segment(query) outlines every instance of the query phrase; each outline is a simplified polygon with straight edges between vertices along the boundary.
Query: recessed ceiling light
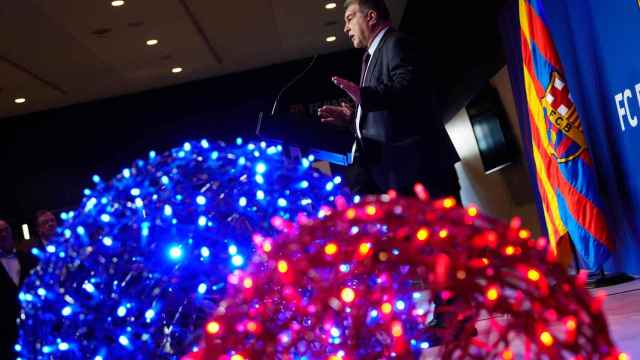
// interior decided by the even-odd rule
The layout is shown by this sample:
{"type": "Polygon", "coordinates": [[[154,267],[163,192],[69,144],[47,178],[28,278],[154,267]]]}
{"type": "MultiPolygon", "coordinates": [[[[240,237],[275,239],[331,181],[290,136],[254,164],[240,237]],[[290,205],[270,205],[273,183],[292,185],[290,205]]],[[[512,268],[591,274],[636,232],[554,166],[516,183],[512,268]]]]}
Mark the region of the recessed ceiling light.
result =
{"type": "Polygon", "coordinates": [[[335,2],[330,2],[325,5],[325,9],[329,10],[334,9],[338,6],[337,5],[335,2]]]}
{"type": "Polygon", "coordinates": [[[172,69],[172,73],[179,73],[183,71],[184,70],[180,67],[175,67],[172,69]]]}
{"type": "Polygon", "coordinates": [[[326,38],[326,41],[329,42],[334,42],[338,39],[337,38],[336,36],[330,36],[326,38]]]}
{"type": "Polygon", "coordinates": [[[18,98],[14,99],[14,102],[18,104],[25,103],[26,101],[26,99],[24,98],[18,98]]]}
{"type": "Polygon", "coordinates": [[[117,7],[121,6],[125,4],[125,1],[123,0],[115,0],[111,2],[111,5],[115,7],[117,7]]]}
{"type": "Polygon", "coordinates": [[[151,40],[147,40],[146,43],[148,46],[152,46],[157,45],[159,41],[156,39],[149,39],[151,40]]]}

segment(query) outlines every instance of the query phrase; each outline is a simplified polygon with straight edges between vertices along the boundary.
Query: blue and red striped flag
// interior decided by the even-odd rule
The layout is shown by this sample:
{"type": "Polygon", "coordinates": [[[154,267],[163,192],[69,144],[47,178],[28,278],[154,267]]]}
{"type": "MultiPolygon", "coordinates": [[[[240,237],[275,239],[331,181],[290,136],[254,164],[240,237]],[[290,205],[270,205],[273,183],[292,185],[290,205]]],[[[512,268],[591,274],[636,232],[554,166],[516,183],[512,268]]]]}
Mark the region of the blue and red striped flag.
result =
{"type": "Polygon", "coordinates": [[[540,0],[519,0],[519,11],[521,31],[524,79],[531,129],[533,156],[536,169],[536,176],[550,242],[555,252],[560,239],[568,235],[573,242],[579,255],[591,270],[596,270],[609,258],[612,243],[602,209],[602,202],[598,193],[594,169],[576,108],[563,75],[562,67],[546,24],[544,11],[540,0]]]}

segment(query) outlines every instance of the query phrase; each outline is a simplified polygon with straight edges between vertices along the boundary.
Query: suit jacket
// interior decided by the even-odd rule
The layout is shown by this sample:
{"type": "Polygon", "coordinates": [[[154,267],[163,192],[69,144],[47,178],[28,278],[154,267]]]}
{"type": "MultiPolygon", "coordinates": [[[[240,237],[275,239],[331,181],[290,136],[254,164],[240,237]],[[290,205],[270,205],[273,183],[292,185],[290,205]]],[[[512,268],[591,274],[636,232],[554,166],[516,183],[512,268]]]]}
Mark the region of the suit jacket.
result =
{"type": "Polygon", "coordinates": [[[13,359],[13,349],[18,336],[18,328],[16,322],[20,309],[20,304],[18,296],[21,286],[31,271],[37,264],[36,258],[30,254],[21,251],[17,251],[16,256],[21,267],[19,285],[15,284],[4,267],[0,263],[0,359],[13,359]]]}
{"type": "Polygon", "coordinates": [[[421,182],[429,188],[447,186],[444,182],[456,182],[450,185],[452,189],[459,189],[453,165],[460,160],[435,106],[434,85],[428,74],[429,68],[426,58],[411,39],[390,27],[385,33],[369,62],[367,74],[361,88],[361,101],[362,113],[361,122],[362,140],[358,145],[359,164],[368,170],[380,190],[412,188],[415,182],[421,182]]]}

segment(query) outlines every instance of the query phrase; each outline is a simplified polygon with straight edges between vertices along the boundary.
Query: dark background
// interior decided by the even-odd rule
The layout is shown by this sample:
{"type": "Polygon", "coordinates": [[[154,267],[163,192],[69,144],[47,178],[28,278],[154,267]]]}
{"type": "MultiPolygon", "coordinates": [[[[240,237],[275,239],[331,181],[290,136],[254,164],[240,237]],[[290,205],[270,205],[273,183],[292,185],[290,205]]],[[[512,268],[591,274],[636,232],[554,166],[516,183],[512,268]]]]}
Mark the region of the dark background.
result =
{"type": "MultiPolygon", "coordinates": [[[[8,220],[16,227],[18,223],[31,222],[37,209],[71,209],[77,206],[82,198],[82,189],[91,186],[91,175],[96,174],[108,180],[134,160],[145,156],[151,149],[160,152],[179,145],[187,140],[212,139],[231,140],[238,136],[254,137],[258,112],[270,110],[276,94],[286,83],[305,68],[310,58],[251,71],[162,89],[0,120],[0,216],[8,220]]],[[[410,0],[399,29],[416,37],[430,54],[435,82],[424,86],[435,86],[443,118],[448,119],[463,107],[505,63],[496,18],[503,1],[450,1],[438,4],[423,0],[410,0]]],[[[321,103],[345,96],[328,79],[336,74],[356,81],[359,77],[362,50],[352,50],[320,56],[312,70],[283,96],[281,110],[286,111],[289,105],[321,103]]]]}

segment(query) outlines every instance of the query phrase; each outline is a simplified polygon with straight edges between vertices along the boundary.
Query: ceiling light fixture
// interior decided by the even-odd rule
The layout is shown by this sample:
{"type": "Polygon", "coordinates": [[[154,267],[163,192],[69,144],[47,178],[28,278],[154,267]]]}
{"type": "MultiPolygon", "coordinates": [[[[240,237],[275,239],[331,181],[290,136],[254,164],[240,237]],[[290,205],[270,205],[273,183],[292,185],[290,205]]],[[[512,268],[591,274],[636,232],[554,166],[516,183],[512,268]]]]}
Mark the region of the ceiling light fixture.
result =
{"type": "Polygon", "coordinates": [[[172,69],[172,73],[179,73],[183,71],[184,70],[180,67],[175,67],[172,69]]]}
{"type": "Polygon", "coordinates": [[[26,99],[24,98],[17,98],[13,100],[15,101],[14,102],[17,104],[21,104],[26,102],[26,99]]]}
{"type": "Polygon", "coordinates": [[[336,36],[330,36],[326,38],[326,41],[329,42],[334,42],[338,39],[337,38],[336,36]]]}
{"type": "Polygon", "coordinates": [[[115,7],[117,7],[121,6],[125,4],[125,1],[123,0],[115,0],[111,2],[111,5],[115,7]]]}
{"type": "Polygon", "coordinates": [[[160,42],[156,39],[149,39],[151,40],[147,40],[146,43],[149,46],[153,46],[158,44],[160,42]]]}
{"type": "Polygon", "coordinates": [[[325,5],[325,9],[330,10],[335,9],[337,6],[338,5],[334,2],[330,2],[325,5]]]}

